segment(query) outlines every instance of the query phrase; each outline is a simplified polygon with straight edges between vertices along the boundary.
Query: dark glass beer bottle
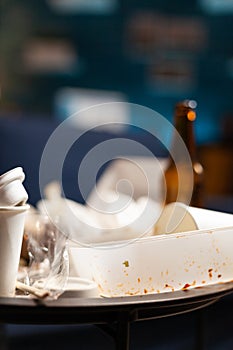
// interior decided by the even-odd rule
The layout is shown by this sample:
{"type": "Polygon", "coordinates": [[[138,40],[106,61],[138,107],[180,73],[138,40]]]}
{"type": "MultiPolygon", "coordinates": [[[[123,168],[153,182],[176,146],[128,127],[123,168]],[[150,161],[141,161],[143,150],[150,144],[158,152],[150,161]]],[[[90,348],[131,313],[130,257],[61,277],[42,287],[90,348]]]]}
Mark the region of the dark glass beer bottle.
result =
{"type": "MultiPolygon", "coordinates": [[[[195,110],[197,103],[192,100],[186,100],[175,104],[174,125],[179,135],[182,139],[190,156],[189,161],[191,160],[191,164],[193,176],[191,198],[190,203],[185,203],[191,206],[200,207],[204,206],[203,188],[204,182],[204,173],[203,168],[197,158],[197,154],[194,130],[194,122],[196,118],[196,114],[195,110]]],[[[178,176],[177,168],[179,168],[179,175],[185,176],[185,172],[186,164],[182,164],[187,161],[182,151],[178,149],[178,144],[179,145],[177,133],[174,133],[172,147],[168,165],[165,171],[165,175],[166,195],[165,204],[172,202],[176,202],[178,197],[178,188],[180,194],[179,201],[183,202],[182,197],[186,201],[187,196],[186,192],[191,190],[186,185],[187,181],[183,181],[183,187],[179,188],[180,184],[178,176]],[[171,155],[176,155],[175,162],[171,155]],[[184,174],[181,173],[184,169],[184,174]]]]}

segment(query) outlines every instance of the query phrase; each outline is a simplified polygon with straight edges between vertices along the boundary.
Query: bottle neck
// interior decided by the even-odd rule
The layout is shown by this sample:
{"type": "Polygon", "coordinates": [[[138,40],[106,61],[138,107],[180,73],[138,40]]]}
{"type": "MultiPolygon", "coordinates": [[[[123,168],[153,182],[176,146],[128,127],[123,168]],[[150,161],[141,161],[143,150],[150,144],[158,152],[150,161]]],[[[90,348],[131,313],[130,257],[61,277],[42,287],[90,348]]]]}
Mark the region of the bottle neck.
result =
{"type": "MultiPolygon", "coordinates": [[[[179,111],[181,110],[176,111],[175,116],[174,125],[178,133],[182,139],[189,153],[190,157],[193,162],[196,161],[196,147],[194,131],[194,121],[196,116],[194,111],[191,109],[182,109],[184,110],[179,111]]],[[[173,142],[173,150],[176,154],[178,159],[182,162],[183,156],[182,148],[178,146],[179,144],[178,139],[178,135],[175,135],[173,142]]]]}

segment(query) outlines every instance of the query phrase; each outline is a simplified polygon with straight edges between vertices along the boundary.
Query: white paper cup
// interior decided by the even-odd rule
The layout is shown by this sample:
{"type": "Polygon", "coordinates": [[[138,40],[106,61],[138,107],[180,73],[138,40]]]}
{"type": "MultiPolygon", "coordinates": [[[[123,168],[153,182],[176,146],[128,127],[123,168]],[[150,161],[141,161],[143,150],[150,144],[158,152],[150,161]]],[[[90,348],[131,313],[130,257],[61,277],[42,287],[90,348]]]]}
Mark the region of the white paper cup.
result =
{"type": "Polygon", "coordinates": [[[25,206],[11,207],[0,207],[0,297],[10,297],[14,296],[15,292],[15,286],[16,282],[22,244],[24,228],[25,217],[26,213],[29,208],[29,205],[23,205],[25,206]]]}
{"type": "Polygon", "coordinates": [[[176,202],[175,203],[171,203],[165,206],[161,215],[159,219],[156,223],[154,230],[155,235],[159,234],[174,233],[191,231],[195,230],[210,229],[233,226],[233,215],[216,211],[198,208],[186,206],[182,203],[176,202]]]}
{"type": "Polygon", "coordinates": [[[28,195],[22,183],[25,179],[25,175],[22,168],[21,167],[17,167],[7,172],[0,176],[0,206],[11,206],[24,205],[28,199],[28,195]]]}

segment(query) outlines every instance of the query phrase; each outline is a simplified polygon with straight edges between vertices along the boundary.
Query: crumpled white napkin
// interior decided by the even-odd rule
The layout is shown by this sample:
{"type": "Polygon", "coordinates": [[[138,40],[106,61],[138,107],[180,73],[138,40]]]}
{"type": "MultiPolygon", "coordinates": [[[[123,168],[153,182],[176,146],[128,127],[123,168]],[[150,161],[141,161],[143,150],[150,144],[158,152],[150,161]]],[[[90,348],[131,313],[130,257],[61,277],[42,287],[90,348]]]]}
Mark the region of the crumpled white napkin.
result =
{"type": "Polygon", "coordinates": [[[162,205],[146,197],[140,197],[137,201],[122,193],[117,193],[113,191],[106,190],[106,192],[101,194],[101,201],[102,205],[96,208],[87,204],[83,205],[74,201],[62,197],[59,184],[55,182],[51,182],[45,189],[45,196],[46,198],[37,203],[37,207],[41,213],[49,215],[51,219],[59,223],[61,229],[69,239],[73,240],[81,244],[87,244],[131,239],[152,234],[154,225],[160,216],[162,209],[162,205]]]}

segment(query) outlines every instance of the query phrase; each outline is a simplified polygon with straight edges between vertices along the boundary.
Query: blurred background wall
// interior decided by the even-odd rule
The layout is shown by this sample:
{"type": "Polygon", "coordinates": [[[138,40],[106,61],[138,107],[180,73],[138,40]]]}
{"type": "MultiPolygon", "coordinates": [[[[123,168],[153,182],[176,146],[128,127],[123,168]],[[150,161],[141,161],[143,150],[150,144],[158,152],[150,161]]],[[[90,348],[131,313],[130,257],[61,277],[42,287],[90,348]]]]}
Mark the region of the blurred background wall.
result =
{"type": "MultiPolygon", "coordinates": [[[[232,167],[233,99],[233,0],[142,0],[1,0],[0,40],[1,44],[0,67],[0,80],[1,88],[0,115],[36,117],[60,121],[65,119],[80,108],[103,101],[123,101],[139,104],[156,110],[168,119],[172,121],[174,103],[185,98],[195,99],[198,103],[198,118],[196,122],[196,134],[198,143],[202,148],[202,158],[212,173],[220,169],[232,167]]],[[[216,188],[216,180],[207,184],[213,192],[216,188]]],[[[130,115],[128,120],[132,122],[138,116],[130,115]]],[[[228,187],[220,190],[228,193],[228,187]]]]}

